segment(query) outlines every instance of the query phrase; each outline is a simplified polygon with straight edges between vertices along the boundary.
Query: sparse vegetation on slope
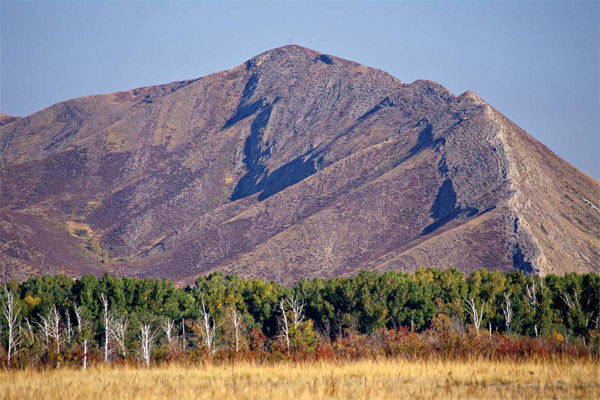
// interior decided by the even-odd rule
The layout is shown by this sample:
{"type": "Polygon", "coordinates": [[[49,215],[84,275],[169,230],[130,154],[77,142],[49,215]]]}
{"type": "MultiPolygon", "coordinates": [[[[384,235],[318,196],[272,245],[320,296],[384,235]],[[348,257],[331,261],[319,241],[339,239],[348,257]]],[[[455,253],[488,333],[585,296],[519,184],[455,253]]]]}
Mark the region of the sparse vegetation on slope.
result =
{"type": "Polygon", "coordinates": [[[500,114],[472,92],[456,96],[437,83],[421,80],[406,84],[385,72],[291,44],[259,55],[240,66],[199,79],[65,101],[0,127],[0,180],[0,282],[54,273],[79,277],[86,273],[101,275],[105,271],[136,277],[166,277],[180,284],[192,284],[197,276],[215,271],[290,284],[304,276],[327,278],[354,274],[363,269],[410,270],[425,267],[456,268],[468,273],[480,268],[508,271],[516,268],[530,273],[600,272],[600,187],[598,182],[582,174],[500,114]],[[88,237],[70,233],[73,221],[87,228],[88,237]]]}

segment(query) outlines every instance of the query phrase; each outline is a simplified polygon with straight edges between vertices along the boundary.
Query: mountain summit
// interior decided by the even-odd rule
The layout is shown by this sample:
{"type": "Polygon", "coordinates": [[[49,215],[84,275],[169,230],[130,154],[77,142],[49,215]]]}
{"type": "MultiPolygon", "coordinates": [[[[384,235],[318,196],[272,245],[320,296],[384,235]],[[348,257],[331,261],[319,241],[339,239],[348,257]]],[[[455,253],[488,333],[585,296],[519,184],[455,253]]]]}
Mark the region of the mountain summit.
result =
{"type": "Polygon", "coordinates": [[[20,119],[6,119],[1,129],[0,280],[58,272],[74,275],[107,271],[123,275],[165,277],[184,283],[212,270],[290,282],[301,277],[328,277],[352,274],[362,269],[457,268],[466,272],[481,268],[546,273],[600,271],[600,184],[568,164],[470,91],[457,97],[437,83],[421,80],[408,84],[382,71],[290,44],[261,54],[235,68],[197,79],[65,101],[20,119]]]}

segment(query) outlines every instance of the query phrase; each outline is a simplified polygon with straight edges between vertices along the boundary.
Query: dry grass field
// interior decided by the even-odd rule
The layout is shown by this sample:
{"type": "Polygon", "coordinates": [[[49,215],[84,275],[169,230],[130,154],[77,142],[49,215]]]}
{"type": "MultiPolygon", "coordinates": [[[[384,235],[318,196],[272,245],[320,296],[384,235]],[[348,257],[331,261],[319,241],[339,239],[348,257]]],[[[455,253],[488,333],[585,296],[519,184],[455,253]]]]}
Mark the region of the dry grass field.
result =
{"type": "Polygon", "coordinates": [[[485,361],[413,361],[393,360],[365,361],[338,363],[287,363],[260,365],[245,363],[219,365],[175,366],[160,366],[149,369],[130,367],[100,367],[87,370],[58,369],[43,371],[28,370],[0,372],[0,399],[69,399],[101,399],[105,400],[130,399],[256,399],[260,400],[273,399],[384,399],[417,398],[458,399],[470,398],[489,399],[536,399],[540,398],[569,399],[581,398],[600,399],[599,365],[597,361],[568,362],[564,361],[543,362],[485,361]]]}

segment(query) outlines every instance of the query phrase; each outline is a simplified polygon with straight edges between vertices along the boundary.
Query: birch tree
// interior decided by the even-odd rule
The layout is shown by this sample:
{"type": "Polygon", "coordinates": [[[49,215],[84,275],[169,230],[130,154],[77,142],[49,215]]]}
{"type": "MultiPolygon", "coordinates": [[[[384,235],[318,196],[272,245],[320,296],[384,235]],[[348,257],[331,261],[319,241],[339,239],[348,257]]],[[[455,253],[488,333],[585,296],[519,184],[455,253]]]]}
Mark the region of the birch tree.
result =
{"type": "Polygon", "coordinates": [[[236,353],[240,351],[241,341],[242,332],[241,332],[243,320],[242,315],[234,306],[229,310],[228,315],[229,324],[231,328],[233,335],[233,343],[232,348],[236,353]]]}
{"type": "Polygon", "coordinates": [[[531,306],[535,306],[537,303],[537,291],[535,283],[535,277],[532,277],[531,282],[530,284],[526,284],[525,287],[525,297],[527,301],[527,303],[531,306]]]}
{"type": "Polygon", "coordinates": [[[71,321],[70,313],[67,311],[65,314],[65,320],[64,335],[67,342],[70,345],[73,339],[75,334],[73,325],[71,321]]]}
{"type": "MultiPolygon", "coordinates": [[[[535,320],[535,316],[538,306],[537,296],[537,292],[535,280],[535,276],[533,276],[530,284],[525,284],[525,295],[526,303],[529,308],[533,313],[534,317],[532,318],[535,320]]],[[[534,331],[536,338],[538,335],[538,328],[537,323],[538,322],[534,321],[534,331]]]]}
{"type": "Polygon", "coordinates": [[[177,350],[177,339],[173,335],[175,323],[172,319],[168,319],[164,320],[161,326],[163,332],[167,341],[171,354],[174,354],[177,350]]]}
{"type": "Polygon", "coordinates": [[[76,304],[74,304],[74,309],[77,322],[77,327],[79,339],[81,340],[83,348],[83,369],[87,369],[88,341],[91,334],[89,326],[89,322],[84,318],[82,308],[76,304]]]}
{"type": "Polygon", "coordinates": [[[21,342],[20,333],[20,324],[18,319],[21,308],[17,306],[14,294],[6,287],[5,291],[2,311],[7,323],[8,334],[7,365],[10,368],[11,360],[17,353],[21,342]]]}
{"type": "Polygon", "coordinates": [[[55,347],[56,354],[60,354],[60,350],[62,341],[62,337],[60,329],[60,315],[55,304],[53,304],[48,315],[45,316],[38,314],[39,321],[38,326],[43,339],[44,340],[45,350],[48,351],[52,343],[55,347]]]}
{"type": "Polygon", "coordinates": [[[503,293],[504,300],[504,304],[502,304],[502,309],[504,316],[507,333],[510,337],[511,331],[511,324],[512,314],[511,303],[509,295],[505,292],[506,293],[503,293]]]}
{"type": "Polygon", "coordinates": [[[182,334],[182,353],[185,354],[187,346],[186,337],[186,323],[185,318],[182,318],[181,326],[182,334]]]}
{"type": "Polygon", "coordinates": [[[284,337],[288,351],[289,351],[290,347],[290,335],[287,312],[286,313],[285,304],[285,300],[282,298],[279,303],[279,305],[282,315],[282,326],[281,328],[283,337],[284,337]]]}
{"type": "Polygon", "coordinates": [[[39,321],[37,324],[39,333],[42,337],[44,345],[44,350],[47,352],[49,348],[49,345],[51,341],[51,331],[49,318],[38,314],[39,321]]]}
{"type": "Polygon", "coordinates": [[[589,308],[592,296],[588,296],[587,301],[585,297],[579,299],[577,287],[572,287],[572,295],[565,290],[560,293],[560,296],[568,308],[568,326],[576,332],[582,333],[588,328],[590,320],[594,313],[594,307],[589,308]]]}
{"type": "Polygon", "coordinates": [[[109,317],[110,331],[109,329],[110,335],[109,335],[116,344],[118,350],[121,357],[126,357],[126,332],[128,328],[129,324],[128,320],[125,316],[119,317],[112,315],[109,317]]]}
{"type": "Polygon", "coordinates": [[[24,339],[25,343],[26,346],[31,347],[35,342],[35,337],[32,326],[28,318],[24,318],[25,324],[25,328],[22,329],[21,338],[24,339]]]}
{"type": "Polygon", "coordinates": [[[464,298],[466,302],[469,307],[467,308],[467,312],[471,317],[473,321],[473,324],[478,335],[480,326],[483,319],[483,312],[485,303],[486,302],[482,300],[480,310],[478,311],[473,298],[468,299],[464,298]]]}
{"type": "Polygon", "coordinates": [[[305,306],[304,301],[292,296],[292,298],[287,300],[281,299],[279,305],[282,315],[282,326],[281,328],[283,336],[285,339],[288,350],[290,349],[291,342],[290,333],[293,332],[297,335],[301,326],[305,319],[303,311],[305,306]]]}
{"type": "Polygon", "coordinates": [[[575,312],[579,312],[580,308],[579,300],[578,299],[577,292],[574,287],[573,290],[573,297],[572,297],[565,291],[561,292],[560,296],[563,300],[569,309],[575,311],[575,312]]]}
{"type": "Polygon", "coordinates": [[[202,308],[200,312],[201,321],[200,326],[204,344],[203,342],[205,348],[209,354],[213,354],[216,350],[215,340],[216,336],[216,332],[218,325],[214,320],[210,312],[206,310],[204,299],[202,301],[202,308]]]}
{"type": "Polygon", "coordinates": [[[151,359],[151,353],[153,348],[154,342],[157,336],[156,331],[152,329],[152,323],[141,324],[139,337],[138,337],[140,344],[139,354],[144,363],[146,367],[149,367],[151,359]]]}
{"type": "Polygon", "coordinates": [[[104,325],[104,362],[107,363],[110,356],[114,350],[110,344],[112,336],[112,328],[111,317],[109,314],[109,304],[108,300],[103,293],[100,296],[100,300],[102,304],[103,309],[104,325]]]}
{"type": "Polygon", "coordinates": [[[61,318],[57,308],[55,304],[53,304],[48,317],[50,332],[50,337],[55,346],[57,354],[61,354],[60,353],[62,338],[60,330],[60,322],[61,318]]]}
{"type": "Polygon", "coordinates": [[[293,324],[295,329],[298,329],[300,325],[304,320],[304,316],[303,311],[305,306],[304,302],[292,296],[291,300],[287,300],[290,307],[292,319],[293,324]]]}

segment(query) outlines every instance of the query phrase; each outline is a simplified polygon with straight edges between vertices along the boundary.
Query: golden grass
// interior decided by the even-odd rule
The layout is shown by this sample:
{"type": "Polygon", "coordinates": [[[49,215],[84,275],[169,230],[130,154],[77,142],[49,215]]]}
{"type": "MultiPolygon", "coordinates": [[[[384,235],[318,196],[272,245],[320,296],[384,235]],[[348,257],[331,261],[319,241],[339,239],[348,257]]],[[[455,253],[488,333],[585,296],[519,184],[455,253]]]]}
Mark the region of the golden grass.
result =
{"type": "Polygon", "coordinates": [[[149,369],[129,367],[100,367],[87,370],[60,369],[45,371],[12,371],[0,373],[0,399],[101,399],[106,400],[129,399],[255,399],[259,400],[276,399],[383,399],[416,398],[460,399],[469,398],[492,399],[584,398],[600,399],[599,363],[594,361],[571,362],[453,361],[411,361],[393,360],[365,361],[339,363],[288,363],[261,365],[242,363],[221,365],[175,366],[160,366],[149,369]]]}

